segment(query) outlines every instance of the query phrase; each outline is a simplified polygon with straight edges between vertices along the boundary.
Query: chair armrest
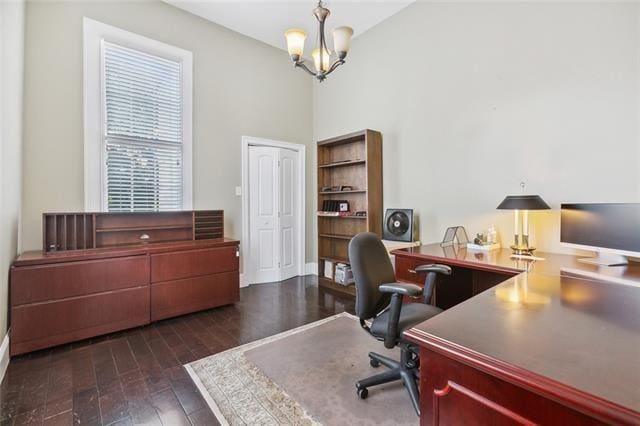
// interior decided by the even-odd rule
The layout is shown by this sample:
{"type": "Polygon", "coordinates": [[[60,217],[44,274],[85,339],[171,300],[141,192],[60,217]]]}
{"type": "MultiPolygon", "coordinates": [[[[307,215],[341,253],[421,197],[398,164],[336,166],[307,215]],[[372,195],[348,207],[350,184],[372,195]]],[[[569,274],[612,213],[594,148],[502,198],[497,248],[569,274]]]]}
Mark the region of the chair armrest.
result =
{"type": "Polygon", "coordinates": [[[414,297],[422,295],[423,289],[419,286],[414,284],[404,283],[389,283],[387,284],[383,284],[378,287],[380,292],[384,293],[401,294],[399,295],[414,297]]]}
{"type": "Polygon", "coordinates": [[[452,270],[449,266],[440,264],[430,264],[426,265],[422,265],[415,268],[416,273],[424,272],[428,272],[426,273],[433,272],[438,273],[446,275],[451,275],[452,270]]]}
{"type": "Polygon", "coordinates": [[[446,265],[438,264],[428,264],[416,267],[415,270],[417,273],[422,272],[426,272],[425,284],[423,292],[423,303],[428,304],[432,304],[432,298],[437,276],[439,274],[447,275],[451,275],[452,271],[451,267],[446,265]]]}
{"type": "Polygon", "coordinates": [[[402,304],[403,296],[418,296],[422,294],[422,288],[414,284],[402,283],[386,283],[388,284],[383,284],[378,287],[381,293],[391,293],[391,299],[389,309],[389,317],[387,327],[387,331],[384,340],[384,344],[386,348],[392,348],[394,347],[399,336],[398,324],[403,303],[402,304]]]}

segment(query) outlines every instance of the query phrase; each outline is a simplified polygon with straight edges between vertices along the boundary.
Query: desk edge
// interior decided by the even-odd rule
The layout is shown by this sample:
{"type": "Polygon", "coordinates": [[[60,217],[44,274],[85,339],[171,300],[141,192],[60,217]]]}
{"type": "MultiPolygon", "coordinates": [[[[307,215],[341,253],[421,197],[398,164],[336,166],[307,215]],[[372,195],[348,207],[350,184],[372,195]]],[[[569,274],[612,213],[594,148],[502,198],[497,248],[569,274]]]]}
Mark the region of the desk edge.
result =
{"type": "Polygon", "coordinates": [[[508,363],[477,352],[462,346],[415,328],[411,328],[403,333],[407,338],[421,347],[436,352],[481,371],[555,401],[568,406],[575,410],[589,415],[609,423],[640,424],[640,412],[577,389],[560,382],[508,363]]]}
{"type": "Polygon", "coordinates": [[[465,260],[444,257],[435,255],[418,253],[407,251],[407,249],[399,249],[391,251],[391,254],[398,257],[406,257],[415,259],[417,258],[432,261],[439,261],[448,265],[466,268],[471,268],[477,270],[490,272],[507,274],[515,276],[525,272],[523,269],[511,268],[495,265],[472,262],[465,260]]]}

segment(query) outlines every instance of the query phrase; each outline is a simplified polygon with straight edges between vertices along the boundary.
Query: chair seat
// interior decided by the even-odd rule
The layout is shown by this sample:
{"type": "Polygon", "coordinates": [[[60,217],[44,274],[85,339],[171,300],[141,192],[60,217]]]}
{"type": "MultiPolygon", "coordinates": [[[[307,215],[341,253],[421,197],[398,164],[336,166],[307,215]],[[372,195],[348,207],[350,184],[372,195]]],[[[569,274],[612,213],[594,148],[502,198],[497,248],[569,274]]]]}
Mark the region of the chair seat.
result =
{"type": "MultiPolygon", "coordinates": [[[[398,325],[401,337],[404,330],[412,327],[442,312],[443,310],[434,306],[420,303],[408,303],[402,305],[402,307],[398,325]]],[[[390,309],[387,309],[375,318],[370,328],[370,333],[377,338],[384,339],[387,331],[390,309]]]]}

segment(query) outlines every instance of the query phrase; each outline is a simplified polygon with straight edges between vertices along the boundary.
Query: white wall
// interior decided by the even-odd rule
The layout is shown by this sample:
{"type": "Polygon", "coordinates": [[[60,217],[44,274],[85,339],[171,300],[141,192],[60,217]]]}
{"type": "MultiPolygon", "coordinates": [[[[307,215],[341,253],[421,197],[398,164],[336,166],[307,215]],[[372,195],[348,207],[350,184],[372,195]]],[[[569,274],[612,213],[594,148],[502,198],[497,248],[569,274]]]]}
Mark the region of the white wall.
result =
{"type": "MultiPolygon", "coordinates": [[[[226,236],[241,238],[241,199],[235,195],[235,187],[241,184],[240,147],[242,134],[309,145],[307,162],[313,165],[312,116],[312,83],[309,77],[292,68],[287,53],[236,33],[160,1],[130,2],[72,2],[27,2],[25,74],[25,137],[23,242],[24,250],[41,248],[41,213],[49,211],[82,211],[84,207],[83,172],[82,61],[82,20],[83,16],[192,51],[194,75],[193,126],[193,181],[194,209],[220,208],[225,210],[226,236]]],[[[312,244],[312,223],[307,226],[308,247],[312,244]]],[[[312,194],[316,185],[309,177],[307,191],[312,194]]],[[[306,205],[311,215],[312,200],[310,196],[306,205]]]]}
{"type": "Polygon", "coordinates": [[[440,241],[446,226],[464,225],[471,235],[491,225],[497,225],[505,244],[510,244],[513,232],[512,212],[498,212],[494,209],[506,194],[520,193],[519,182],[527,182],[527,192],[540,194],[555,210],[532,215],[537,247],[550,251],[564,251],[559,244],[559,203],[564,202],[640,201],[639,68],[638,3],[425,3],[415,3],[355,40],[347,63],[315,89],[315,140],[369,127],[384,133],[384,207],[413,207],[420,215],[420,237],[423,242],[440,241]]]}
{"type": "Polygon", "coordinates": [[[22,106],[23,84],[24,26],[24,1],[0,2],[0,336],[0,340],[4,337],[7,327],[8,285],[9,267],[19,249],[19,226],[22,184],[22,106]]]}

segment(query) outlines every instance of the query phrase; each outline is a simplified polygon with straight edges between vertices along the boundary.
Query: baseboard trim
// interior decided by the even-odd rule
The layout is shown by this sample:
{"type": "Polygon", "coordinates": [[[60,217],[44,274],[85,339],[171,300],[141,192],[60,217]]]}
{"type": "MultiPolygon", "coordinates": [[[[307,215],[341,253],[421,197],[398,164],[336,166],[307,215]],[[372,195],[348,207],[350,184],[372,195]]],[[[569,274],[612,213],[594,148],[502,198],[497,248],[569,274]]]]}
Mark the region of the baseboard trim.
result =
{"type": "Polygon", "coordinates": [[[244,274],[241,273],[239,276],[239,278],[240,288],[247,287],[250,285],[245,281],[245,277],[244,274]]]}
{"type": "Polygon", "coordinates": [[[305,264],[305,275],[318,275],[318,263],[314,262],[310,262],[305,264]]]}
{"type": "MultiPolygon", "coordinates": [[[[304,268],[303,275],[318,275],[318,264],[314,262],[309,262],[304,265],[304,268]]],[[[240,287],[243,288],[251,286],[253,284],[248,283],[245,278],[245,274],[241,273],[239,277],[240,287]]]]}
{"type": "Polygon", "coordinates": [[[4,377],[10,361],[10,345],[9,330],[8,330],[0,346],[0,383],[4,377]]]}

